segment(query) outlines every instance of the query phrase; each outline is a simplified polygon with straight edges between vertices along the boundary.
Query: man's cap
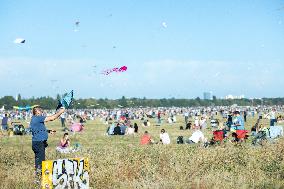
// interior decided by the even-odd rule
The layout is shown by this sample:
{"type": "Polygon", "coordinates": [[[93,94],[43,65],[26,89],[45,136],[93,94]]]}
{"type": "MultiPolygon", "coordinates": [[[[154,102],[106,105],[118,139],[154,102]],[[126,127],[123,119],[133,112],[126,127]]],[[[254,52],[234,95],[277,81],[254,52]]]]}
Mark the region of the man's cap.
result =
{"type": "Polygon", "coordinates": [[[234,114],[240,114],[240,112],[239,111],[235,111],[234,114]]]}

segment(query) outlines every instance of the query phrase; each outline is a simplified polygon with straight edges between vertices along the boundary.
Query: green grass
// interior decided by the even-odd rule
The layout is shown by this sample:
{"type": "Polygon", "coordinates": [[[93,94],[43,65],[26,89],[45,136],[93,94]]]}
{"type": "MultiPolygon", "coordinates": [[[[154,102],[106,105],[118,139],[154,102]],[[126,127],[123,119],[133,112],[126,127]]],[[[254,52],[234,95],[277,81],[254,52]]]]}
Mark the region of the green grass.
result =
{"type": "MultiPolygon", "coordinates": [[[[239,146],[235,146],[229,142],[217,147],[203,148],[199,145],[177,145],[176,140],[177,136],[181,135],[189,137],[193,131],[185,131],[179,130],[179,126],[184,126],[182,117],[178,117],[178,123],[171,125],[163,123],[161,127],[156,126],[155,119],[151,120],[151,128],[141,127],[141,121],[136,120],[139,126],[139,135],[133,136],[105,136],[106,126],[99,121],[87,121],[84,132],[74,135],[70,134],[71,143],[79,142],[83,147],[82,151],[72,154],[60,154],[56,153],[55,148],[63,134],[58,120],[47,124],[48,128],[58,130],[54,136],[49,136],[49,146],[46,150],[46,158],[51,160],[60,158],[83,157],[88,157],[90,160],[90,186],[94,188],[264,188],[284,188],[284,139],[278,139],[275,143],[266,145],[262,147],[252,147],[249,141],[239,146]],[[171,138],[172,144],[166,146],[162,145],[140,146],[139,142],[141,134],[147,129],[156,141],[159,139],[159,135],[161,128],[165,128],[171,138]]],[[[33,175],[34,156],[31,146],[31,136],[14,136],[12,137],[2,136],[0,140],[0,188],[33,188],[34,173],[33,175]]],[[[249,118],[246,124],[248,130],[255,123],[255,119],[249,118]]],[[[206,137],[211,138],[212,134],[208,123],[208,129],[205,131],[206,137]]],[[[263,124],[268,125],[269,120],[262,120],[263,124]]]]}

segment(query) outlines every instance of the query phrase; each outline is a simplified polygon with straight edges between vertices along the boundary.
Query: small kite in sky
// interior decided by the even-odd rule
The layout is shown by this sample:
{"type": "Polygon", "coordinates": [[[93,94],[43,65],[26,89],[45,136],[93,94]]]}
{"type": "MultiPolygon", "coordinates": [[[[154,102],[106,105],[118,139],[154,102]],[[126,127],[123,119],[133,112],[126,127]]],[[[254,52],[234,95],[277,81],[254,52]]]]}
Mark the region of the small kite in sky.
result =
{"type": "Polygon", "coordinates": [[[25,39],[19,38],[18,38],[14,40],[14,43],[18,44],[25,43],[25,39]]]}
{"type": "Polygon", "coordinates": [[[123,66],[119,68],[115,67],[117,68],[108,69],[103,71],[102,74],[107,75],[108,75],[113,72],[118,72],[116,73],[123,72],[127,71],[127,66],[123,66]]]}
{"type": "Polygon", "coordinates": [[[74,32],[80,31],[79,30],[80,21],[76,21],[75,23],[75,27],[74,32]]]}
{"type": "Polygon", "coordinates": [[[166,22],[162,22],[162,26],[165,28],[167,28],[167,23],[166,22]]]}

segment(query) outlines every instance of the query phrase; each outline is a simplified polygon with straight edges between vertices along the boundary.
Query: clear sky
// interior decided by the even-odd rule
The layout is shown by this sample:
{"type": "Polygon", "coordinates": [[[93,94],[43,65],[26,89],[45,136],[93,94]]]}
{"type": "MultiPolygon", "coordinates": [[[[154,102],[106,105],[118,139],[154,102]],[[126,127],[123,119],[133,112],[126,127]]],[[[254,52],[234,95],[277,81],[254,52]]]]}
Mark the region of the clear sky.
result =
{"type": "Polygon", "coordinates": [[[119,98],[123,95],[127,97],[168,98],[189,98],[202,97],[203,92],[210,91],[219,98],[229,94],[236,95],[243,94],[247,97],[284,97],[283,83],[284,79],[284,1],[276,0],[137,0],[48,0],[0,0],[0,21],[1,25],[0,40],[0,77],[1,85],[0,96],[11,95],[16,96],[19,92],[23,97],[54,96],[74,89],[75,97],[114,98],[119,98]],[[121,73],[114,73],[107,76],[100,74],[104,69],[123,66],[127,65],[128,71],[121,73]],[[12,42],[17,38],[24,38],[27,42],[23,44],[16,44],[12,42]],[[76,27],[76,21],[81,22],[76,27]]]}

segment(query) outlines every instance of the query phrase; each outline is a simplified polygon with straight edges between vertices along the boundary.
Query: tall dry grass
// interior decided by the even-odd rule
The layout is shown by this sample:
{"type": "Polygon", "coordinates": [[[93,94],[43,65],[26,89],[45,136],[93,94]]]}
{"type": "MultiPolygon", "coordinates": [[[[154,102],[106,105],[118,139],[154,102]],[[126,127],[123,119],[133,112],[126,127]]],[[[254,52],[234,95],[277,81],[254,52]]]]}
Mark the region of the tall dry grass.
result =
{"type": "MultiPolygon", "coordinates": [[[[176,137],[180,135],[187,136],[191,135],[189,131],[179,131],[180,123],[170,126],[165,124],[162,127],[140,128],[141,133],[147,129],[157,139],[161,128],[165,128],[169,133],[172,140],[172,144],[167,146],[160,145],[144,146],[139,146],[139,136],[116,136],[110,137],[104,136],[105,126],[97,122],[88,122],[84,132],[71,137],[72,142],[79,142],[83,147],[82,151],[75,154],[56,154],[55,148],[63,132],[59,132],[54,136],[50,136],[49,141],[49,146],[46,153],[47,159],[55,159],[71,157],[88,157],[90,160],[90,186],[94,188],[209,188],[284,188],[284,139],[279,139],[272,144],[268,143],[261,147],[254,147],[250,145],[249,141],[239,146],[235,146],[231,143],[227,143],[221,146],[207,148],[203,148],[198,145],[179,145],[175,144],[176,137]]],[[[34,188],[33,164],[34,160],[34,155],[31,149],[31,136],[16,136],[12,137],[1,137],[0,144],[0,188],[34,188]]],[[[55,122],[48,125],[48,127],[60,129],[59,122],[55,122]]],[[[209,128],[205,135],[210,136],[209,128]]],[[[252,124],[255,120],[251,120],[248,124],[252,124]]]]}

